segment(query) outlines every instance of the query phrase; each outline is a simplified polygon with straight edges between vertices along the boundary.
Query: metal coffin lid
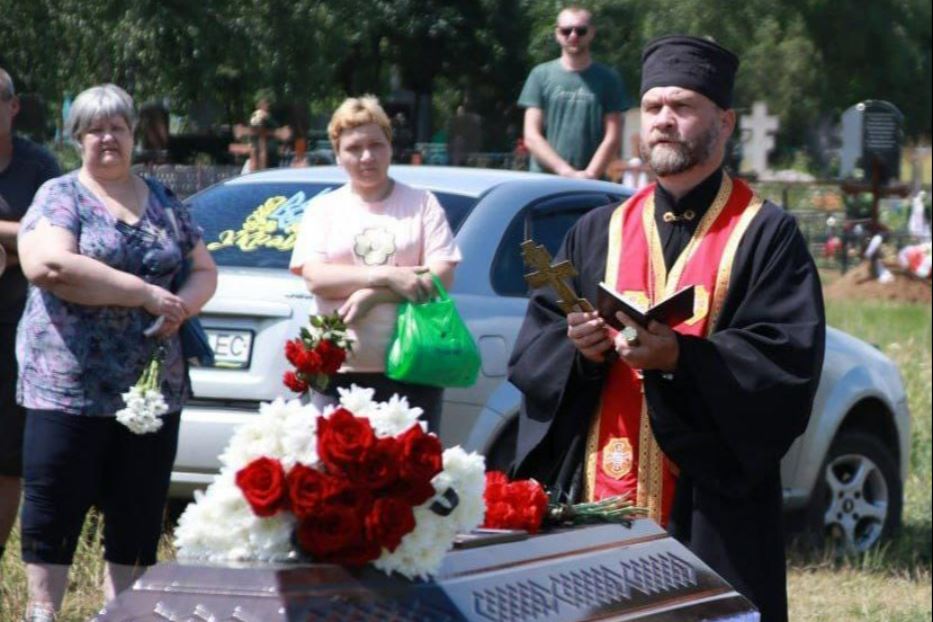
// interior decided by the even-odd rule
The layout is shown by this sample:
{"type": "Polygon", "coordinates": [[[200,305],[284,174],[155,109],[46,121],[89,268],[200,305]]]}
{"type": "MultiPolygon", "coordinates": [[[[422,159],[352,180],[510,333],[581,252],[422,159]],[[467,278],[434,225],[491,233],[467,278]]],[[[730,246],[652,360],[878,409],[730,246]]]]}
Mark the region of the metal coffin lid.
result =
{"type": "Polygon", "coordinates": [[[143,620],[267,622],[275,620],[381,622],[435,622],[462,621],[503,622],[591,620],[641,620],[653,622],[753,622],[760,619],[753,606],[695,556],[649,520],[637,520],[629,526],[603,525],[558,530],[515,542],[451,551],[434,581],[410,581],[368,568],[356,572],[325,564],[220,566],[164,563],[154,567],[98,615],[97,620],[143,620]]]}

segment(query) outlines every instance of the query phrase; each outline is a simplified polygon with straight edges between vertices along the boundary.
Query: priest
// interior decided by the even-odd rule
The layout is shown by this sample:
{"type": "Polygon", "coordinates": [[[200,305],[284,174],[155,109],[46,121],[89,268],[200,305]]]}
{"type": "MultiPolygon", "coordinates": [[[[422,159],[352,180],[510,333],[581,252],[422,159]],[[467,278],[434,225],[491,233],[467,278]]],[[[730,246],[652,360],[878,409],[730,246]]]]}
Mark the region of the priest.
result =
{"type": "Polygon", "coordinates": [[[523,392],[514,473],[543,480],[560,500],[596,499],[625,493],[761,609],[765,622],[787,620],[780,460],[807,423],[822,366],[825,337],[825,320],[818,272],[793,218],[779,207],[758,197],[745,183],[722,170],[725,147],[737,120],[731,103],[738,57],[708,39],[677,35],[652,40],[642,52],[641,155],[658,179],[622,204],[596,209],[584,216],[567,235],[557,259],[569,259],[579,272],[571,282],[578,295],[594,302],[602,280],[635,305],[649,306],[686,287],[694,287],[693,317],[671,327],[653,321],[644,328],[620,313],[625,330],[617,331],[594,312],[563,313],[549,288],[535,289],[510,361],[510,381],[523,392]]]}

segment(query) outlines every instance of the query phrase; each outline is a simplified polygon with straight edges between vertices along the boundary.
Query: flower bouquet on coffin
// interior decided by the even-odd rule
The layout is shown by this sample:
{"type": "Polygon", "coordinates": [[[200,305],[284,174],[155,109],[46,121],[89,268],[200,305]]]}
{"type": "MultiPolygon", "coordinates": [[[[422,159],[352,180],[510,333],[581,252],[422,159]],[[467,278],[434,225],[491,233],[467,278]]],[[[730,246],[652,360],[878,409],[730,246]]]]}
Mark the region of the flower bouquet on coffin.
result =
{"type": "Polygon", "coordinates": [[[310,389],[320,393],[327,389],[331,378],[343,364],[352,349],[352,341],[347,334],[347,328],[337,312],[327,315],[310,315],[308,326],[301,328],[299,337],[286,342],[285,353],[287,360],[295,369],[285,372],[283,379],[285,386],[295,393],[304,394],[310,389]]]}
{"type": "Polygon", "coordinates": [[[126,407],[116,412],[116,420],[137,434],[155,433],[164,425],[161,416],[168,412],[168,406],[160,389],[163,376],[163,363],[166,351],[164,343],[160,341],[155,345],[140,377],[135,385],[122,395],[126,407]]]}
{"type": "Polygon", "coordinates": [[[543,528],[598,523],[626,522],[646,514],[646,510],[635,506],[623,495],[610,497],[596,502],[571,504],[565,503],[551,503],[543,486],[537,480],[529,479],[510,481],[503,472],[491,471],[486,474],[484,495],[486,510],[483,527],[487,529],[497,529],[524,530],[534,535],[543,528]]]}
{"type": "Polygon", "coordinates": [[[373,401],[373,390],[356,387],[340,391],[340,403],[320,411],[313,405],[281,400],[262,405],[258,418],[238,428],[221,458],[222,468],[214,483],[184,511],[174,535],[179,559],[284,561],[305,560],[357,567],[369,563],[386,573],[397,572],[409,578],[427,578],[437,571],[456,534],[474,529],[484,519],[484,458],[457,447],[443,450],[436,436],[426,432],[418,419],[421,409],[409,407],[406,398],[396,396],[384,403],[373,401]]]}

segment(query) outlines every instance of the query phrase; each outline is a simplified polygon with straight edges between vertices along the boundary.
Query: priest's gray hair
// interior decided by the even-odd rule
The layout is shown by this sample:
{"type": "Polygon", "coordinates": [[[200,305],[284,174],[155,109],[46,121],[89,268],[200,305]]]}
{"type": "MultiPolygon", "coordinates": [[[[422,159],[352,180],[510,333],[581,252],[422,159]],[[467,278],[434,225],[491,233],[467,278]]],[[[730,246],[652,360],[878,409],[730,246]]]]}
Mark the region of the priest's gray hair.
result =
{"type": "Polygon", "coordinates": [[[80,93],[74,101],[70,110],[65,128],[80,151],[81,140],[95,121],[120,116],[125,120],[131,132],[135,131],[137,117],[132,97],[124,90],[118,86],[109,83],[92,87],[80,93]]]}
{"type": "Polygon", "coordinates": [[[15,90],[14,83],[10,75],[0,66],[0,100],[5,101],[12,99],[15,95],[15,90]]]}

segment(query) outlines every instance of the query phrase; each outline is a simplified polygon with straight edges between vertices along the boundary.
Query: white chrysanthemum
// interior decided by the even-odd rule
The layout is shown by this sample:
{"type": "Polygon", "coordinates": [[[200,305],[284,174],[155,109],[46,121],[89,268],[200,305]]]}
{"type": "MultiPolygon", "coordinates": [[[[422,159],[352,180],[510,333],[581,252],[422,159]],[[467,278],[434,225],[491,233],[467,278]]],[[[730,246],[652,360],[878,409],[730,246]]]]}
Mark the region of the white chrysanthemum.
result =
{"type": "Polygon", "coordinates": [[[318,462],[316,428],[318,414],[315,408],[309,408],[293,414],[287,419],[282,427],[283,435],[281,442],[284,453],[282,459],[284,468],[288,470],[297,462],[311,466],[318,462]]]}
{"type": "Polygon", "coordinates": [[[423,411],[420,407],[411,407],[406,397],[401,397],[396,394],[387,402],[381,403],[369,418],[377,436],[381,437],[396,436],[406,431],[419,421],[419,417],[423,411]]]}
{"type": "Polygon", "coordinates": [[[378,404],[372,400],[375,392],[373,388],[363,388],[353,384],[349,389],[341,388],[337,389],[340,397],[339,400],[340,405],[358,417],[365,417],[369,418],[378,411],[378,404]]]}

